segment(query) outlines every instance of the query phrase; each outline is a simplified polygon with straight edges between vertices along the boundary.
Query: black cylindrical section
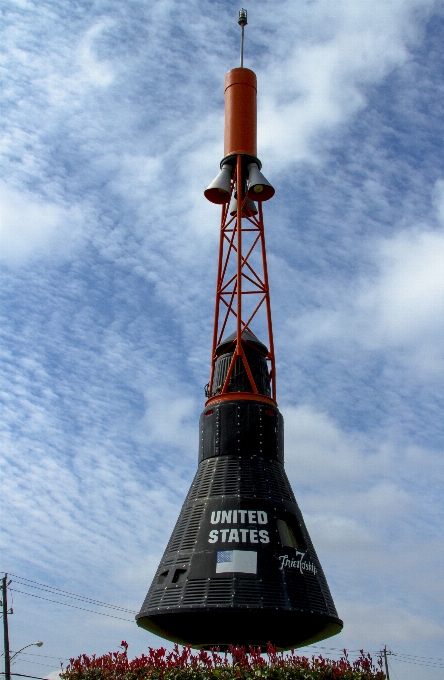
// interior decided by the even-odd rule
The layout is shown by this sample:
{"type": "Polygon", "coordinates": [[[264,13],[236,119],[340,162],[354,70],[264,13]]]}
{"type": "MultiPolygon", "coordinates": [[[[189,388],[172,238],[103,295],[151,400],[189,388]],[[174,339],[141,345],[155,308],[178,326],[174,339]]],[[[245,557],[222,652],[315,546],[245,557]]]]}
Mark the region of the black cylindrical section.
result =
{"type": "MultiPolygon", "coordinates": [[[[271,385],[268,367],[265,357],[253,350],[250,351],[246,350],[245,354],[259,394],[267,396],[271,396],[271,385]]],[[[250,381],[243,361],[241,357],[237,357],[235,363],[227,388],[227,392],[254,392],[250,381]]],[[[233,354],[233,352],[221,355],[216,361],[211,396],[215,396],[221,392],[227,375],[233,354]]]]}
{"type": "Polygon", "coordinates": [[[206,408],[200,416],[199,463],[203,460],[214,456],[229,455],[241,456],[246,459],[255,456],[276,460],[283,464],[284,458],[283,418],[278,409],[263,402],[250,400],[232,400],[219,402],[206,408]]]}
{"type": "MultiPolygon", "coordinates": [[[[268,350],[253,334],[245,330],[242,334],[242,344],[246,359],[259,394],[271,397],[271,384],[269,370],[267,362],[268,350]]],[[[216,350],[217,358],[215,365],[213,380],[210,390],[210,396],[215,396],[221,392],[233,357],[236,337],[234,333],[222,341],[216,350]]],[[[238,355],[235,362],[227,387],[227,392],[250,392],[254,391],[247,372],[244,360],[238,355]]]]}

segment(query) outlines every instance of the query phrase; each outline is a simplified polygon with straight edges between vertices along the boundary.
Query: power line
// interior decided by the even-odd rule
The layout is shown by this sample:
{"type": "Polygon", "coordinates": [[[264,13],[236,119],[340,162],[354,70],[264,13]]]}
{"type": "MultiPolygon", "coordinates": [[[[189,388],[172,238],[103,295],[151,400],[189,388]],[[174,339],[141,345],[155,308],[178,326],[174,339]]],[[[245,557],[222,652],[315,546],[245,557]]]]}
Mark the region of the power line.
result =
{"type": "MultiPolygon", "coordinates": [[[[319,655],[325,658],[334,659],[340,655],[342,656],[344,652],[344,648],[333,651],[320,651],[319,648],[306,651],[302,651],[299,647],[295,652],[297,655],[307,657],[315,656],[319,655]]],[[[356,660],[360,655],[359,651],[348,650],[346,650],[348,657],[352,660],[356,660]]]]}
{"type": "MultiPolygon", "coordinates": [[[[38,654],[35,653],[21,652],[22,655],[27,655],[36,656],[40,658],[46,658],[62,660],[69,660],[69,658],[67,657],[53,656],[38,654]]],[[[10,650],[11,653],[15,653],[15,650],[10,650]]]]}
{"type": "MultiPolygon", "coordinates": [[[[25,674],[15,673],[11,673],[11,675],[23,677],[28,678],[32,678],[35,680],[47,680],[47,679],[36,676],[24,675],[25,674]]],[[[0,670],[0,674],[5,675],[5,672],[1,672],[0,670]]]]}
{"type": "Polygon", "coordinates": [[[37,662],[33,660],[20,659],[20,662],[33,664],[37,665],[46,666],[44,667],[54,668],[54,664],[46,664],[37,662]]]}
{"type": "Polygon", "coordinates": [[[391,670],[395,676],[396,679],[399,680],[397,675],[394,669],[392,664],[389,664],[391,670]]]}
{"type": "Polygon", "coordinates": [[[392,652],[393,655],[400,656],[405,656],[414,659],[424,659],[434,661],[440,661],[444,662],[444,659],[440,658],[424,657],[425,656],[411,655],[406,653],[398,652],[392,652]]]}
{"type": "MultiPolygon", "coordinates": [[[[344,652],[344,648],[329,647],[315,645],[311,645],[308,649],[312,649],[314,648],[316,649],[331,650],[344,652]]],[[[348,649],[345,651],[350,652],[354,652],[359,653],[363,650],[359,649],[355,650],[351,650],[348,649]]],[[[372,653],[376,653],[378,652],[374,652],[372,653]]],[[[302,649],[304,648],[299,648],[302,649]]]]}
{"type": "MultiPolygon", "coordinates": [[[[61,596],[77,600],[91,604],[96,604],[99,606],[110,608],[116,610],[135,614],[136,612],[116,605],[112,605],[104,603],[80,596],[68,595],[63,595],[61,596]]],[[[38,589],[50,594],[62,595],[61,594],[56,592],[47,588],[43,588],[36,586],[30,586],[27,584],[17,581],[18,584],[27,587],[38,589]]],[[[19,592],[24,592],[22,591],[16,591],[19,592]]]]}
{"type": "Polygon", "coordinates": [[[138,612],[117,605],[106,603],[84,596],[76,594],[45,584],[28,579],[14,574],[9,574],[20,580],[20,585],[31,588],[40,589],[51,593],[55,590],[54,594],[61,594],[65,597],[73,598],[85,601],[90,603],[123,611],[134,614],[138,612]],[[34,585],[27,585],[29,584],[36,584],[34,585]],[[23,583],[24,580],[27,583],[23,583]]]}
{"type": "Polygon", "coordinates": [[[396,656],[398,661],[409,664],[424,666],[435,668],[444,668],[444,665],[433,664],[416,661],[407,660],[399,657],[396,653],[392,653],[392,655],[396,656]]]}
{"type": "Polygon", "coordinates": [[[133,620],[120,617],[96,611],[73,605],[68,603],[57,601],[34,594],[25,592],[26,591],[22,591],[15,589],[10,589],[25,595],[59,604],[73,608],[104,616],[130,622],[133,622],[133,620]]]}

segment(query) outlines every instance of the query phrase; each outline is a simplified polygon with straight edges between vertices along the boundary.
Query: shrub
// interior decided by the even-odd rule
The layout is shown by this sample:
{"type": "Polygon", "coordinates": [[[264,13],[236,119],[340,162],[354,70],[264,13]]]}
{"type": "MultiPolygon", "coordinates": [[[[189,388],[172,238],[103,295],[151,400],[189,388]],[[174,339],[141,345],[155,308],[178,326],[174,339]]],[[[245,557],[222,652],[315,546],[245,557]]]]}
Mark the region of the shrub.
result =
{"type": "Polygon", "coordinates": [[[60,676],[64,680],[263,680],[384,680],[385,676],[380,668],[376,668],[370,655],[361,650],[360,655],[355,661],[349,661],[346,649],[339,660],[324,659],[321,655],[309,657],[295,655],[294,650],[286,654],[278,653],[272,644],[268,644],[267,659],[262,656],[259,648],[229,647],[229,656],[219,654],[219,648],[193,653],[190,647],[179,648],[177,644],[170,653],[164,648],[149,648],[147,653],[132,660],[128,658],[128,645],[124,640],[121,644],[122,651],[89,657],[85,655],[70,659],[70,663],[60,676]]]}

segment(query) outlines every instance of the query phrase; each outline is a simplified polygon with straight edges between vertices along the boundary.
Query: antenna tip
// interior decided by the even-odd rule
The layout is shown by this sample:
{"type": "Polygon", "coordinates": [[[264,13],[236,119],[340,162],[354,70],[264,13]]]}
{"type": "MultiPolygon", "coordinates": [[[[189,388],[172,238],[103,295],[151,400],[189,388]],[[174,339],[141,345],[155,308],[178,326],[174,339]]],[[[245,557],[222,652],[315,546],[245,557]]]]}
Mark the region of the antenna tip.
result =
{"type": "Polygon", "coordinates": [[[239,14],[238,23],[240,26],[244,26],[247,25],[247,10],[243,8],[239,10],[239,14]]]}

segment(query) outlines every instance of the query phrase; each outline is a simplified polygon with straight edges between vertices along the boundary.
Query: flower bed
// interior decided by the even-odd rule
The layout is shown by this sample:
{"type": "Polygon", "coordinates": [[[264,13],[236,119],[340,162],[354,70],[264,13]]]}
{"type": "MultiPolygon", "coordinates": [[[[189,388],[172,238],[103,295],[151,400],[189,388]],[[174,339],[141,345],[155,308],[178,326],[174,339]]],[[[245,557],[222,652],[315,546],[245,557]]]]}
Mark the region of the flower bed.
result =
{"type": "Polygon", "coordinates": [[[290,653],[278,653],[271,643],[264,658],[259,648],[230,647],[229,654],[222,654],[217,650],[192,652],[190,647],[179,648],[176,644],[173,651],[169,652],[164,648],[149,648],[148,653],[132,660],[128,658],[128,645],[124,640],[121,644],[122,651],[91,657],[81,655],[75,659],[70,659],[70,663],[61,674],[62,680],[170,680],[282,680],[385,680],[386,676],[381,669],[375,666],[370,656],[361,650],[360,655],[355,661],[350,661],[345,649],[340,660],[326,659],[319,655],[310,658],[295,654],[293,649],[290,653]]]}

